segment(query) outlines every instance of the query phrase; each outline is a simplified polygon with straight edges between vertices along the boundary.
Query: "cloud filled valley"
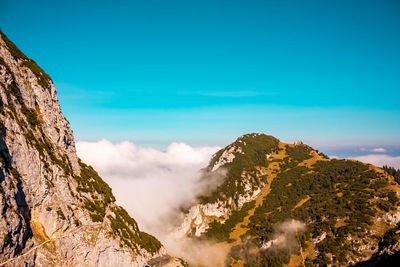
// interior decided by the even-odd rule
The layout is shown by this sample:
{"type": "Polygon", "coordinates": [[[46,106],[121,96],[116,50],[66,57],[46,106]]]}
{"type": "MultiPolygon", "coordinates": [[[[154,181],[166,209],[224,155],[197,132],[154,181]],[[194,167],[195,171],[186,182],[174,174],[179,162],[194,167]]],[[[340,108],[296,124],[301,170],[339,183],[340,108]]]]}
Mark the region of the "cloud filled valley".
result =
{"type": "Polygon", "coordinates": [[[77,153],[85,162],[93,166],[104,180],[110,185],[116,197],[118,204],[124,207],[138,222],[141,229],[157,235],[161,226],[165,226],[166,221],[172,221],[170,216],[175,216],[180,207],[192,202],[208,185],[198,183],[198,171],[207,165],[210,158],[220,147],[192,147],[183,143],[172,143],[163,151],[147,147],[141,147],[129,142],[123,142],[114,144],[106,140],[96,142],[77,142],[77,153]]]}

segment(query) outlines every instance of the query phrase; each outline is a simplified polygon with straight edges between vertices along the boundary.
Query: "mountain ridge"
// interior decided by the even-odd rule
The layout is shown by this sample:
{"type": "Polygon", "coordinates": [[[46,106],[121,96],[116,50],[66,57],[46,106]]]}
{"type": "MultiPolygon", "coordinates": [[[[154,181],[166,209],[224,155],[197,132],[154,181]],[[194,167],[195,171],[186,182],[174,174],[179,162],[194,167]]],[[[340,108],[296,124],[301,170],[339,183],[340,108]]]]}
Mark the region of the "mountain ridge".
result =
{"type": "MultiPolygon", "coordinates": [[[[142,266],[152,259],[167,255],[164,246],[154,237],[139,230],[137,223],[123,208],[115,204],[115,198],[109,186],[104,182],[93,168],[85,164],[77,157],[73,134],[68,122],[61,112],[56,90],[50,77],[31,59],[24,54],[0,30],[0,180],[1,198],[0,209],[2,213],[0,220],[0,265],[19,266],[74,266],[78,265],[97,266],[142,266]]],[[[177,266],[181,266],[180,260],[170,258],[177,266]]]]}
{"type": "MultiPolygon", "coordinates": [[[[271,136],[263,134],[247,134],[237,139],[231,144],[217,152],[211,160],[204,177],[213,177],[206,173],[225,168],[226,178],[214,191],[207,195],[200,196],[198,203],[189,208],[181,225],[176,229],[176,235],[182,238],[213,241],[215,248],[229,248],[230,252],[226,255],[225,262],[218,264],[229,266],[302,266],[321,266],[325,264],[345,265],[358,264],[368,261],[373,262],[383,254],[382,241],[387,233],[391,233],[391,240],[400,240],[399,232],[394,230],[400,221],[399,196],[400,186],[394,177],[380,168],[353,160],[330,159],[322,153],[300,142],[293,144],[283,143],[271,136]],[[251,160],[243,161],[242,153],[247,153],[251,160]],[[283,235],[294,245],[288,246],[283,235]],[[243,144],[251,146],[246,149],[243,144]],[[363,235],[368,238],[360,239],[363,235]]],[[[396,241],[387,252],[396,253],[396,241]]]]}

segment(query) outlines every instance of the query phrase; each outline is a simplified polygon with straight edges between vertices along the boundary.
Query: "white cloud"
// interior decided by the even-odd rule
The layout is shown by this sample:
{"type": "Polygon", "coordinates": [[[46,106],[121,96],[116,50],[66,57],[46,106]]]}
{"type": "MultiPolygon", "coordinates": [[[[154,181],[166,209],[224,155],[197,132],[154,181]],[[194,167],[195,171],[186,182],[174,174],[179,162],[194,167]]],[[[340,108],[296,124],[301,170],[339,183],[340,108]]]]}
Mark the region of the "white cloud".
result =
{"type": "Polygon", "coordinates": [[[98,142],[76,142],[78,156],[85,162],[93,166],[104,180],[110,185],[117,199],[117,203],[125,208],[133,218],[137,220],[141,229],[156,235],[160,235],[160,225],[167,223],[166,216],[170,216],[183,205],[193,201],[203,188],[196,179],[199,170],[207,165],[211,155],[217,151],[220,147],[192,147],[183,143],[171,143],[164,152],[150,147],[141,147],[129,142],[114,144],[106,140],[102,140],[98,142]]]}
{"type": "Polygon", "coordinates": [[[380,166],[386,165],[394,167],[400,169],[400,156],[396,156],[394,157],[389,155],[383,154],[369,154],[371,155],[360,156],[352,158],[353,159],[358,160],[362,162],[369,163],[378,166],[382,167],[380,166]]]}
{"type": "Polygon", "coordinates": [[[363,152],[383,153],[386,153],[387,151],[386,149],[381,147],[379,148],[375,148],[369,149],[362,147],[358,149],[363,152]]]}
{"type": "Polygon", "coordinates": [[[384,148],[375,148],[371,150],[371,152],[384,153],[388,151],[384,148]]]}

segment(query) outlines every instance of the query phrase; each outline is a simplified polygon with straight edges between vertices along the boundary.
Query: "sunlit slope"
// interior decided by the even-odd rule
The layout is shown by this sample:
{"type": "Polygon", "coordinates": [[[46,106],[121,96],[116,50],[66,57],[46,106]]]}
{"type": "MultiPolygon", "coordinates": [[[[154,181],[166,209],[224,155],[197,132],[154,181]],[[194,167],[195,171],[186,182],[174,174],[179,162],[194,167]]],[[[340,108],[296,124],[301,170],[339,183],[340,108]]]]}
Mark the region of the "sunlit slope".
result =
{"type": "Polygon", "coordinates": [[[241,137],[227,147],[216,153],[206,170],[205,179],[212,176],[206,174],[223,170],[226,176],[222,184],[208,195],[200,197],[196,209],[202,211],[197,214],[190,209],[184,223],[191,222],[190,231],[186,231],[186,235],[194,239],[213,240],[217,246],[230,247],[230,251],[224,264],[236,266],[281,266],[287,264],[291,266],[332,264],[337,265],[351,265],[371,259],[379,259],[385,254],[394,254],[399,236],[395,229],[400,219],[399,198],[400,186],[394,178],[383,170],[374,166],[351,160],[330,159],[323,154],[302,143],[295,145],[283,143],[271,136],[262,134],[249,134],[241,137]]]}

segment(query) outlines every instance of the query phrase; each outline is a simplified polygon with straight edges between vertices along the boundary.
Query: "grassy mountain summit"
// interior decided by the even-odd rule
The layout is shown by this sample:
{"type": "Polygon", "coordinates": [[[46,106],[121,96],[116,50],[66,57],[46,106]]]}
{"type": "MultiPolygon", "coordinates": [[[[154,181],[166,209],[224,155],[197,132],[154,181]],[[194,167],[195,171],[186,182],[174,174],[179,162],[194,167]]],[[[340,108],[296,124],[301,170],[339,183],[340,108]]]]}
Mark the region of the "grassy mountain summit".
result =
{"type": "Polygon", "coordinates": [[[220,185],[210,193],[200,197],[196,208],[200,210],[199,214],[189,213],[184,223],[191,222],[190,230],[186,230],[186,235],[199,239],[214,240],[217,246],[230,247],[230,252],[226,255],[225,266],[321,266],[331,264],[341,266],[353,265],[369,260],[378,260],[386,255],[395,254],[400,246],[400,228],[399,185],[395,178],[383,169],[353,160],[331,159],[318,151],[302,143],[286,144],[271,136],[263,134],[248,134],[240,137],[231,144],[217,152],[206,169],[204,179],[211,177],[210,173],[224,170],[225,177],[220,185]]]}

